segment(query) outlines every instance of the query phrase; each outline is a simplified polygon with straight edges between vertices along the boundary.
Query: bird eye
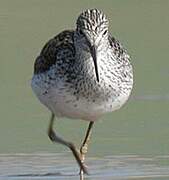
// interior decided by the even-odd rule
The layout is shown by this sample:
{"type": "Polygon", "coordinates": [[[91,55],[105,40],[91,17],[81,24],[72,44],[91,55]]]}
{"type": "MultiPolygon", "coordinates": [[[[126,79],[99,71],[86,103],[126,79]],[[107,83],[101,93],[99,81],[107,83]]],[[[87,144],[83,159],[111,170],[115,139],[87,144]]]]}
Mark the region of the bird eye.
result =
{"type": "Polygon", "coordinates": [[[103,34],[104,35],[106,35],[108,31],[106,29],[103,34]]]}

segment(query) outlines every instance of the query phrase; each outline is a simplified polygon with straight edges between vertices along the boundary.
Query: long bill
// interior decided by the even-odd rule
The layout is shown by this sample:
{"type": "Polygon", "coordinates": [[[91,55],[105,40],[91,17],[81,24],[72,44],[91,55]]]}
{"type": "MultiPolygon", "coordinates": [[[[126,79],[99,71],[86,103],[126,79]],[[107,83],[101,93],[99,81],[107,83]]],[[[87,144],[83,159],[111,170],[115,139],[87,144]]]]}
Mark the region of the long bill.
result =
{"type": "Polygon", "coordinates": [[[98,70],[97,59],[96,52],[96,48],[93,44],[93,46],[90,46],[90,49],[91,55],[93,59],[95,71],[97,81],[99,82],[99,75],[98,70]]]}

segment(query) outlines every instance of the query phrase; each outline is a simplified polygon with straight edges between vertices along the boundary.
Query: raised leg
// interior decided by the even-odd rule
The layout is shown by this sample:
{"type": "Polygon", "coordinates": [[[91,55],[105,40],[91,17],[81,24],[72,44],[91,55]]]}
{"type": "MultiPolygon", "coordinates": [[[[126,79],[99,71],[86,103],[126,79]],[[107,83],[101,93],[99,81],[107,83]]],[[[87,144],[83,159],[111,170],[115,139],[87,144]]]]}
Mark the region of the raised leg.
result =
{"type": "Polygon", "coordinates": [[[64,139],[57,135],[56,134],[53,130],[53,126],[55,115],[52,113],[49,126],[48,131],[48,135],[52,142],[54,142],[59,143],[68,147],[72,152],[80,168],[81,169],[82,169],[84,173],[88,174],[87,170],[86,168],[82,162],[79,154],[73,143],[66,141],[64,139]]]}
{"type": "MultiPolygon", "coordinates": [[[[91,121],[89,124],[86,134],[85,138],[82,145],[80,149],[81,157],[81,161],[84,165],[85,156],[87,152],[88,148],[89,141],[91,136],[92,130],[92,129],[94,122],[91,121]]],[[[80,175],[82,179],[83,173],[85,173],[81,167],[80,170],[80,175]]]]}

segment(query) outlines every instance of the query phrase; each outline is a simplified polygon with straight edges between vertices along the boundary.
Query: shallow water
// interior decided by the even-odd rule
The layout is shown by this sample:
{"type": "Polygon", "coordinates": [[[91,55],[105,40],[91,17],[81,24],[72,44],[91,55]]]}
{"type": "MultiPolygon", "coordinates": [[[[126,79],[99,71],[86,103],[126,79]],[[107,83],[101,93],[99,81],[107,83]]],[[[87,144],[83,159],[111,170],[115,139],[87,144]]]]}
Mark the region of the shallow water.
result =
{"type": "MultiPolygon", "coordinates": [[[[121,41],[128,50],[131,56],[131,60],[134,68],[134,87],[132,96],[128,102],[123,108],[116,112],[105,115],[94,126],[87,159],[87,163],[90,168],[91,175],[85,177],[86,180],[103,179],[136,179],[159,180],[169,179],[169,120],[168,116],[169,112],[169,55],[168,51],[169,43],[168,35],[169,29],[169,0],[149,0],[127,0],[123,1],[115,0],[108,1],[98,0],[88,0],[82,1],[74,0],[70,1],[64,0],[60,1],[50,0],[46,1],[38,0],[31,0],[27,1],[19,0],[0,0],[0,179],[78,179],[78,168],[71,154],[63,147],[59,145],[53,145],[49,140],[46,134],[50,113],[35,97],[30,87],[30,80],[32,75],[34,60],[45,43],[49,39],[64,29],[74,28],[77,16],[83,9],[96,7],[103,10],[109,18],[110,22],[110,30],[111,34],[121,41]]],[[[55,122],[55,130],[68,140],[74,142],[79,147],[84,136],[87,123],[79,120],[69,120],[65,118],[59,119],[55,122]]]]}
{"type": "MultiPolygon", "coordinates": [[[[29,179],[74,179],[79,179],[78,168],[74,160],[70,158],[70,154],[66,153],[64,154],[1,154],[0,159],[0,179],[7,179],[11,180],[16,179],[24,180],[29,179]]],[[[108,156],[101,158],[96,157],[94,158],[87,158],[87,164],[90,169],[90,175],[84,177],[84,179],[89,180],[101,179],[108,180],[113,179],[111,180],[136,179],[156,179],[160,180],[169,178],[169,164],[165,162],[169,161],[169,156],[146,156],[148,157],[133,155],[120,155],[118,156],[108,156]]]]}

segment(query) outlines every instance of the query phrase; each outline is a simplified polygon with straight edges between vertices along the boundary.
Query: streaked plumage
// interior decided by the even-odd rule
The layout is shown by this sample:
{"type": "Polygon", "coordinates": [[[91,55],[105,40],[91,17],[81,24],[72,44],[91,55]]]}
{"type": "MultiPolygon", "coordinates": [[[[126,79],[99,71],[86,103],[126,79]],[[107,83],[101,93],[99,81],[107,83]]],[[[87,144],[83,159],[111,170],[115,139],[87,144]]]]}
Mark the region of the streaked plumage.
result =
{"type": "Polygon", "coordinates": [[[32,80],[32,88],[39,100],[53,113],[57,116],[63,116],[75,119],[81,119],[89,121],[96,121],[103,113],[111,112],[120,108],[128,99],[132,89],[133,83],[133,76],[132,67],[130,63],[130,58],[126,51],[118,40],[111,36],[108,31],[108,20],[104,13],[96,9],[85,10],[79,17],[78,16],[76,30],[67,30],[62,32],[47,42],[35,62],[34,69],[34,74],[32,80]]]}

